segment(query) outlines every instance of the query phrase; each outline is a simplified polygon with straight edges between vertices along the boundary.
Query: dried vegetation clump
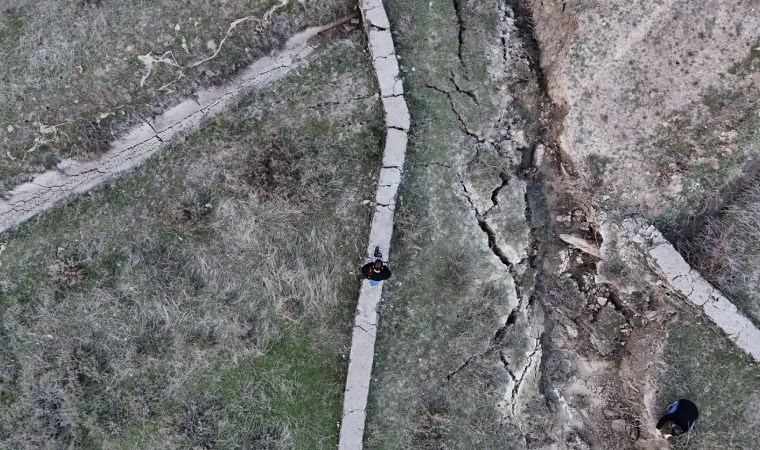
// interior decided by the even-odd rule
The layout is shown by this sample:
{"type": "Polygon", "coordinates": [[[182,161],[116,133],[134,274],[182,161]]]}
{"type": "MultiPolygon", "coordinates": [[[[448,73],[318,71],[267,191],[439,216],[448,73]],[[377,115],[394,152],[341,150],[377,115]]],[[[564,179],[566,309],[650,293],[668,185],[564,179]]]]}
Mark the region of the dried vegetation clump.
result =
{"type": "Polygon", "coordinates": [[[716,216],[709,218],[705,226],[689,244],[697,253],[691,257],[702,273],[722,290],[748,314],[756,324],[760,323],[760,296],[757,291],[760,286],[760,186],[755,182],[740,194],[716,216]]]}
{"type": "Polygon", "coordinates": [[[328,169],[328,165],[312,160],[307,162],[306,155],[310,142],[298,142],[290,136],[279,134],[256,140],[263,150],[249,156],[246,160],[240,176],[247,186],[251,188],[255,194],[265,199],[281,198],[285,200],[305,200],[309,198],[317,199],[322,193],[309,189],[310,179],[321,170],[328,169]]]}
{"type": "Polygon", "coordinates": [[[57,262],[50,266],[50,271],[55,280],[63,286],[70,287],[79,283],[85,278],[86,270],[84,266],[74,257],[68,257],[63,260],[57,262]]]}
{"type": "Polygon", "coordinates": [[[81,144],[79,148],[83,155],[90,156],[100,155],[104,153],[109,149],[110,143],[115,137],[106,126],[98,121],[82,124],[78,139],[81,144]]]}
{"type": "Polygon", "coordinates": [[[102,2],[102,0],[74,0],[74,4],[78,7],[94,7],[101,6],[102,2]]]}
{"type": "Polygon", "coordinates": [[[185,402],[185,416],[179,425],[180,431],[184,433],[201,448],[207,449],[214,448],[217,440],[215,423],[219,418],[222,408],[214,399],[200,398],[185,402]]]}

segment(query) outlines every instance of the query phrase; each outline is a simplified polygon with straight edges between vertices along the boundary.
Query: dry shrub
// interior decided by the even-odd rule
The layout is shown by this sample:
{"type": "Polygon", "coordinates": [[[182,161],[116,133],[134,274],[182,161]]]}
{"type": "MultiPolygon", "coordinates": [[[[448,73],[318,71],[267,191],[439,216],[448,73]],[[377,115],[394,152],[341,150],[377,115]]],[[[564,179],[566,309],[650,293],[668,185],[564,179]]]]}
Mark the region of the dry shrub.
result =
{"type": "Polygon", "coordinates": [[[50,439],[56,440],[64,443],[69,440],[70,426],[66,422],[62,408],[63,402],[57,393],[49,391],[39,391],[36,397],[35,407],[35,416],[38,435],[44,436],[50,439]]]}
{"type": "Polygon", "coordinates": [[[108,374],[112,372],[109,362],[109,358],[106,349],[94,343],[83,343],[72,352],[69,366],[70,378],[74,379],[78,384],[84,388],[96,386],[105,381],[108,374]]]}
{"type": "Polygon", "coordinates": [[[63,260],[57,262],[49,267],[51,274],[57,282],[65,287],[69,287],[74,286],[81,282],[85,277],[87,271],[77,258],[73,257],[68,257],[63,260]]]}
{"type": "Polygon", "coordinates": [[[428,450],[441,449],[447,448],[445,436],[450,430],[450,406],[444,394],[428,394],[424,395],[420,402],[419,421],[421,429],[416,434],[414,440],[416,448],[428,450]]]}
{"type": "Polygon", "coordinates": [[[185,339],[187,343],[192,345],[197,349],[211,349],[219,343],[219,338],[216,326],[212,324],[202,323],[190,329],[185,339]]]}
{"type": "Polygon", "coordinates": [[[172,210],[171,216],[174,223],[190,231],[206,231],[208,225],[212,217],[213,209],[213,196],[211,190],[205,187],[195,189],[191,189],[184,191],[179,202],[172,210]]]}
{"type": "Polygon", "coordinates": [[[280,197],[286,199],[303,197],[304,193],[301,188],[303,171],[302,164],[305,152],[303,147],[292,138],[276,134],[269,142],[263,144],[261,150],[253,153],[246,161],[240,178],[260,196],[266,199],[270,199],[274,197],[280,197]]]}
{"type": "Polygon", "coordinates": [[[326,191],[334,187],[337,172],[336,161],[331,159],[332,153],[321,147],[325,144],[319,139],[314,139],[305,134],[295,133],[292,129],[281,128],[266,136],[257,136],[251,144],[254,148],[244,162],[237,178],[259,199],[269,202],[284,202],[309,203],[309,209],[316,209],[326,197],[326,191]]]}
{"type": "Polygon", "coordinates": [[[109,149],[110,141],[114,138],[112,134],[104,128],[104,126],[96,122],[89,122],[81,126],[79,140],[81,143],[82,151],[87,155],[100,155],[104,153],[109,149]]]}
{"type": "Polygon", "coordinates": [[[703,233],[692,243],[699,249],[699,269],[730,295],[754,295],[760,285],[760,185],[756,184],[739,195],[734,203],[725,209],[720,217],[709,219],[703,233]]]}
{"type": "Polygon", "coordinates": [[[476,276],[477,258],[470,250],[462,248],[454,252],[451,256],[447,257],[443,267],[443,275],[440,279],[453,289],[458,290],[464,288],[476,276]]]}
{"type": "Polygon", "coordinates": [[[139,333],[134,339],[134,343],[137,354],[156,357],[162,357],[171,348],[173,339],[174,331],[169,327],[164,319],[151,316],[149,316],[142,321],[139,333]]]}
{"type": "Polygon", "coordinates": [[[74,0],[74,2],[75,6],[80,7],[96,7],[101,5],[102,0],[74,0]]]}

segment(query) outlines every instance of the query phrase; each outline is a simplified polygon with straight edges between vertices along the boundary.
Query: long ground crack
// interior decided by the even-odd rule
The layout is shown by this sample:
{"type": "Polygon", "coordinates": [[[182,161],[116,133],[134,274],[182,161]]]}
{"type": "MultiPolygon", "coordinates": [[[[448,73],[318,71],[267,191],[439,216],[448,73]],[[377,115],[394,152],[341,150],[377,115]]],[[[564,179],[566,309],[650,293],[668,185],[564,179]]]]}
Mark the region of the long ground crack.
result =
{"type": "MultiPolygon", "coordinates": [[[[488,241],[488,247],[510,271],[511,274],[513,270],[513,266],[501,248],[496,244],[496,234],[492,227],[486,222],[486,214],[479,212],[464,181],[462,176],[460,175],[459,180],[465,196],[475,214],[477,222],[480,228],[486,233],[488,241]]],[[[498,190],[502,189],[509,181],[504,181],[492,194],[492,203],[495,197],[498,197],[498,190]]],[[[498,207],[498,201],[493,205],[498,207]]]]}
{"type": "Polygon", "coordinates": [[[455,13],[457,18],[458,34],[458,56],[460,63],[463,67],[466,67],[463,57],[464,37],[464,33],[466,29],[463,18],[462,11],[461,0],[452,0],[455,13]]]}
{"type": "MultiPolygon", "coordinates": [[[[536,364],[534,358],[541,348],[541,335],[535,338],[534,348],[528,356],[528,360],[519,377],[512,376],[516,378],[514,387],[513,387],[511,395],[511,404],[512,416],[516,418],[517,416],[517,397],[519,396],[519,392],[526,375],[530,370],[532,366],[536,364]]],[[[511,375],[511,371],[506,364],[506,357],[501,360],[504,363],[507,370],[511,375]]]]}

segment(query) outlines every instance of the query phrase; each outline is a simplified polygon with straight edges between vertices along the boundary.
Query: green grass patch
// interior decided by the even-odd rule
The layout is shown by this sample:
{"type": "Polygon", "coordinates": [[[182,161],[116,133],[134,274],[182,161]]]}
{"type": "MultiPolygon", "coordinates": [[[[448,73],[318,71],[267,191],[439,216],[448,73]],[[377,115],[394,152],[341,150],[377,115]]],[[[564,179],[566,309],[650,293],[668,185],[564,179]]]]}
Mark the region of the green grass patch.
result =
{"type": "Polygon", "coordinates": [[[347,360],[341,352],[345,348],[327,344],[304,329],[295,329],[294,333],[269,347],[264,355],[243,361],[235,367],[220,373],[214,373],[200,384],[193,383],[188,390],[202,396],[207,393],[226,405],[233,405],[226,417],[230,428],[224,431],[231,436],[246,432],[252,416],[264,423],[277,424],[283,430],[287,429],[291,433],[289,446],[293,448],[332,448],[337,445],[338,423],[342,409],[342,398],[347,360]],[[256,400],[251,402],[240,401],[252,397],[256,400]]]}
{"type": "Polygon", "coordinates": [[[734,64],[728,71],[729,74],[745,77],[760,70],[760,40],[756,40],[750,44],[749,53],[745,59],[734,64]]]}
{"type": "MultiPolygon", "coordinates": [[[[668,328],[669,336],[665,351],[665,359],[670,368],[662,376],[657,394],[658,404],[664,410],[668,404],[680,398],[686,398],[695,402],[700,410],[700,418],[695,431],[681,438],[670,440],[676,449],[740,449],[753,448],[760,438],[760,415],[757,410],[757,405],[760,400],[760,374],[756,364],[738,350],[713,326],[700,317],[682,317],[668,328]]],[[[692,311],[682,313],[691,316],[692,311]]]]}

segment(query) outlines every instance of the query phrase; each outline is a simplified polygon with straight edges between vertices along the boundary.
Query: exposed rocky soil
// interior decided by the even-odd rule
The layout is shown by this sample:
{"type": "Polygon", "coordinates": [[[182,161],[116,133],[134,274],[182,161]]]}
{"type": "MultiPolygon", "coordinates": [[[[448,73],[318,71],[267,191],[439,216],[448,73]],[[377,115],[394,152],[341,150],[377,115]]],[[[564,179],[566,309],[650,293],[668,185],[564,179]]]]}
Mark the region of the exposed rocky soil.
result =
{"type": "Polygon", "coordinates": [[[523,3],[539,45],[545,86],[554,106],[547,111],[547,148],[540,164],[551,218],[547,241],[544,289],[540,297],[547,311],[541,386],[543,394],[554,400],[555,421],[546,427],[547,437],[540,445],[564,448],[661,448],[665,443],[653,435],[653,425],[662,406],[654,402],[665,364],[661,357],[669,323],[677,317],[680,300],[672,301],[672,295],[625,239],[602,240],[599,227],[632,212],[651,218],[673,209],[688,215],[711,197],[713,189],[734,175],[757,150],[757,143],[736,132],[755,95],[757,71],[743,71],[758,40],[760,10],[748,2],[713,2],[698,5],[673,1],[648,4],[581,1],[528,1],[523,3]],[[714,105],[715,95],[724,96],[734,94],[731,102],[714,105]],[[712,140],[694,137],[695,127],[700,127],[712,140]],[[679,135],[677,146],[668,138],[679,135]]]}

